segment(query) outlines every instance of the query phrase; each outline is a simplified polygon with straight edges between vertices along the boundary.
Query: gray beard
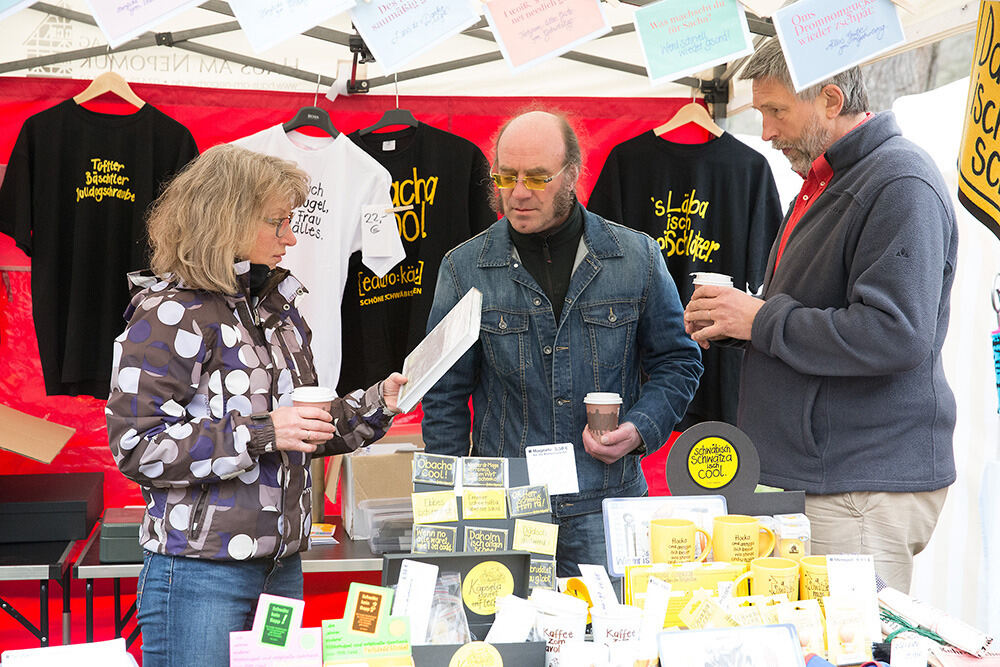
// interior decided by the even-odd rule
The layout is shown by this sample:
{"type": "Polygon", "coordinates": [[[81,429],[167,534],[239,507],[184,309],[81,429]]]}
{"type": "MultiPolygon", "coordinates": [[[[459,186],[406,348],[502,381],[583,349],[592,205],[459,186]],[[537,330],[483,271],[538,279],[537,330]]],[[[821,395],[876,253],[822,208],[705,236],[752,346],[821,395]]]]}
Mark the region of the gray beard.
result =
{"type": "MultiPolygon", "coordinates": [[[[572,185],[564,182],[554,199],[554,219],[564,219],[568,217],[575,202],[575,191],[572,185]]],[[[504,204],[498,188],[495,187],[491,190],[489,202],[494,211],[501,215],[506,215],[504,204]]]]}
{"type": "Polygon", "coordinates": [[[830,142],[832,132],[820,125],[815,116],[804,129],[801,138],[794,142],[773,141],[772,146],[779,150],[788,149],[792,151],[787,157],[794,171],[805,177],[815,159],[824,153],[830,142]]]}

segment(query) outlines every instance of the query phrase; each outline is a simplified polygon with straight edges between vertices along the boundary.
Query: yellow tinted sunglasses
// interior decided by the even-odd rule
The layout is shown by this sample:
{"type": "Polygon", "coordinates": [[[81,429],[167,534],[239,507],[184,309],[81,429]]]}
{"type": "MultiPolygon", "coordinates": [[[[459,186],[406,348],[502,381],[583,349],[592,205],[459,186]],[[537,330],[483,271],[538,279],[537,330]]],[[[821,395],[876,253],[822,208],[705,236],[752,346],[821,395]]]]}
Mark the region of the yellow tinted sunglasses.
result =
{"type": "Polygon", "coordinates": [[[491,173],[491,177],[496,186],[501,189],[510,189],[515,187],[518,182],[522,182],[526,189],[537,191],[545,190],[548,183],[562,173],[568,165],[564,165],[560,170],[550,176],[530,175],[524,176],[519,178],[515,175],[502,173],[491,173]]]}

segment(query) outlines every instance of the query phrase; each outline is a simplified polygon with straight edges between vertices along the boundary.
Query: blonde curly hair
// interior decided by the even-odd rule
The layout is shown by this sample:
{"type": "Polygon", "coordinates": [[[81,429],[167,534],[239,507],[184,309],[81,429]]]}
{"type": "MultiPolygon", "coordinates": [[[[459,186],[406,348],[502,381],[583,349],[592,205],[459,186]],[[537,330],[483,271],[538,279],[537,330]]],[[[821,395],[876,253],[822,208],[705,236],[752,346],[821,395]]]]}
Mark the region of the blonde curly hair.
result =
{"type": "Polygon", "coordinates": [[[229,144],[223,144],[208,149],[176,174],[153,204],[148,215],[147,228],[152,251],[151,269],[159,275],[170,273],[181,279],[188,287],[229,294],[238,291],[233,263],[246,256],[255,240],[267,203],[276,199],[288,202],[293,210],[301,205],[308,195],[309,176],[293,162],[255,152],[229,144]]]}

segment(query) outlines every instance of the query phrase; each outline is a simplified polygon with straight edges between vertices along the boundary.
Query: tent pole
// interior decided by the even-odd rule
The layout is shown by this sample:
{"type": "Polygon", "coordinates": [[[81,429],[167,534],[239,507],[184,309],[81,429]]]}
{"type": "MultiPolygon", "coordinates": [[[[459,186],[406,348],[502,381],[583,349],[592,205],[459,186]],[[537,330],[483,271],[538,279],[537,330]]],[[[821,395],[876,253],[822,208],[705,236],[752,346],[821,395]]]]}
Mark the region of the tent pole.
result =
{"type": "MultiPolygon", "coordinates": [[[[235,31],[239,29],[239,24],[234,21],[215,25],[169,33],[156,33],[148,32],[113,49],[105,45],[91,47],[3,63],[0,63],[0,73],[45,66],[67,62],[72,60],[123,52],[154,46],[164,43],[163,35],[170,35],[170,40],[175,43],[194,38],[235,31]]],[[[64,9],[59,7],[54,7],[53,15],[72,20],[79,20],[74,17],[63,15],[64,9]]],[[[38,9],[40,2],[31,8],[38,9]]]]}

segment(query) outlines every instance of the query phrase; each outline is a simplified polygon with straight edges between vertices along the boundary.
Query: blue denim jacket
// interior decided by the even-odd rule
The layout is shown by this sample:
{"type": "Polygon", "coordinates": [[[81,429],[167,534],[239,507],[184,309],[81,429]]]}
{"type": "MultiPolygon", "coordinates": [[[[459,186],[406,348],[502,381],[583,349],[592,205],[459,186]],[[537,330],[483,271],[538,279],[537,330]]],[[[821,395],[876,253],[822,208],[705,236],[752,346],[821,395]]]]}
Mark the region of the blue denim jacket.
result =
{"type": "Polygon", "coordinates": [[[637,496],[648,491],[640,466],[642,447],[609,466],[589,456],[582,445],[582,432],[587,422],[583,397],[591,391],[619,392],[623,400],[619,420],[635,424],[648,452],[659,449],[684,414],[702,372],[699,347],[684,333],[681,303],[656,243],[648,236],[584,211],[584,236],[558,324],[545,293],[515,255],[506,218],[446,254],[440,269],[427,331],[433,328],[472,286],[484,293],[480,339],[424,397],[423,435],[427,452],[468,455],[471,417],[473,456],[525,457],[525,446],[569,442],[574,444],[580,493],[553,497],[553,511],[560,518],[601,510],[602,498],[637,496]],[[467,407],[471,395],[473,417],[467,407]]]}

